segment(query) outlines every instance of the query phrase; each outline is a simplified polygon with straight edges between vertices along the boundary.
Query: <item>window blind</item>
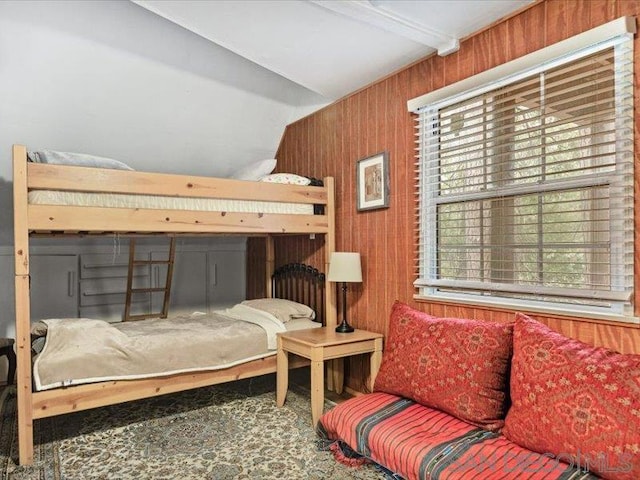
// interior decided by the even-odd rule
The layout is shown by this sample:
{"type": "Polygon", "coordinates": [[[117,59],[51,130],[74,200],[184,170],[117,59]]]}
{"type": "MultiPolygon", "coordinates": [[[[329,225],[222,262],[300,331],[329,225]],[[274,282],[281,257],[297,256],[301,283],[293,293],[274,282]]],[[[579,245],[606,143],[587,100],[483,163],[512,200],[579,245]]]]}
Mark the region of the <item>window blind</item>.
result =
{"type": "Polygon", "coordinates": [[[497,81],[495,87],[484,85],[418,109],[418,277],[415,283],[421,295],[445,295],[449,293],[557,304],[630,316],[633,287],[633,60],[632,41],[624,35],[517,73],[511,81],[497,81]]]}

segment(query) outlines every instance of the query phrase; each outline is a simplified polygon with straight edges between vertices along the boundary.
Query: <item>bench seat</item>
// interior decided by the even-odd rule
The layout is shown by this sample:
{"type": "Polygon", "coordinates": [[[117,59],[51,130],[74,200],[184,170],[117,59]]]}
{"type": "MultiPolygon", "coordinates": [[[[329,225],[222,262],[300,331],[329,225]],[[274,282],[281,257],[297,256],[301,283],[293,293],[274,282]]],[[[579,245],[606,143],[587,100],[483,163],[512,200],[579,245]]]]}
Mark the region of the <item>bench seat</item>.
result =
{"type": "Polygon", "coordinates": [[[340,404],[322,416],[318,425],[318,434],[327,440],[340,442],[358,454],[409,480],[469,480],[473,479],[490,480],[588,480],[600,478],[563,462],[554,456],[535,453],[519,446],[497,433],[478,428],[439,410],[433,409],[404,398],[381,392],[375,392],[350,399],[340,404]]]}

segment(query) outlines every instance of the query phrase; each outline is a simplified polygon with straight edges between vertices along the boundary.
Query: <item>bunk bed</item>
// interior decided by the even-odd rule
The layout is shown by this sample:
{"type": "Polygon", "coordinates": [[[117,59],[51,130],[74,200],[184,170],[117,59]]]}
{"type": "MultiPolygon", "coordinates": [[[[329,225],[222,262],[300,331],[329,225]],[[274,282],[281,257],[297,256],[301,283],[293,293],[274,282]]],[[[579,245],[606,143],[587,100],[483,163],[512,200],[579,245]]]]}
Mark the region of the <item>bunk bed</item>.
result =
{"type": "MultiPolygon", "coordinates": [[[[266,284],[267,298],[271,296],[278,283],[275,267],[274,235],[323,234],[326,266],[335,247],[335,231],[334,179],[330,177],[324,178],[324,186],[308,186],[259,183],[225,179],[34,163],[27,161],[27,148],[17,144],[13,148],[16,328],[19,464],[33,463],[33,420],[195,388],[276,372],[275,355],[220,370],[181,373],[145,379],[108,381],[37,391],[33,389],[30,324],[29,273],[29,237],[42,235],[65,236],[119,234],[130,236],[159,235],[227,235],[262,236],[266,238],[266,284]],[[200,209],[165,203],[148,207],[144,204],[108,206],[101,202],[46,201],[36,204],[39,191],[48,199],[52,193],[59,192],[62,196],[89,195],[144,196],[191,200],[216,199],[246,202],[258,202],[306,205],[311,207],[310,213],[262,213],[269,208],[253,209],[253,213],[200,209]]],[[[324,323],[330,328],[336,325],[336,307],[335,288],[323,287],[324,323]]],[[[341,384],[342,374],[334,369],[329,376],[329,383],[341,384]]],[[[294,272],[308,269],[304,266],[292,268],[294,272]]]]}

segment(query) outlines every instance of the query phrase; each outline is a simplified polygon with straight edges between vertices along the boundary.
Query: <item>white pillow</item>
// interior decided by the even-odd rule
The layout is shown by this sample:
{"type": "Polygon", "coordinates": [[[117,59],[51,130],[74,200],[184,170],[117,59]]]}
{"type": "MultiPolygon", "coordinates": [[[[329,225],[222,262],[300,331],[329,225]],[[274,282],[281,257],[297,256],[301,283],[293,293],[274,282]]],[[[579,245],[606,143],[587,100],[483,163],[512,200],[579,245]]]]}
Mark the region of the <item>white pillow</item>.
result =
{"type": "Polygon", "coordinates": [[[134,170],[124,163],[113,159],[80,153],[52,151],[50,150],[42,150],[35,152],[28,152],[28,159],[33,162],[60,165],[82,166],[87,167],[127,170],[134,170]]]}
{"type": "Polygon", "coordinates": [[[275,183],[286,184],[301,185],[305,186],[310,185],[311,181],[309,178],[294,174],[290,173],[277,173],[268,175],[259,180],[262,182],[275,183]]]}
{"type": "Polygon", "coordinates": [[[284,299],[270,298],[262,298],[260,299],[246,300],[240,303],[242,304],[269,313],[284,323],[286,323],[290,320],[296,318],[306,318],[312,320],[315,318],[315,313],[311,308],[306,305],[284,299]]]}
{"type": "Polygon", "coordinates": [[[259,161],[250,164],[233,173],[230,178],[241,180],[252,180],[257,181],[269,174],[275,169],[277,160],[273,159],[269,159],[265,160],[259,161]]]}

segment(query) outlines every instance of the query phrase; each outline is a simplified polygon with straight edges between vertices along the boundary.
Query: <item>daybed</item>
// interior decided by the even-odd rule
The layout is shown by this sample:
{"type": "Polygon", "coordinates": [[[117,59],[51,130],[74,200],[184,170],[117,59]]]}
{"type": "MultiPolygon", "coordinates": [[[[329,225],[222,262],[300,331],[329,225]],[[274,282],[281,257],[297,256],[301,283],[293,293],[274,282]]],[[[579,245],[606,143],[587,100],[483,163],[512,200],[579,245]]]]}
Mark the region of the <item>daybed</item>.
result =
{"type": "MultiPolygon", "coordinates": [[[[274,372],[276,365],[274,356],[260,358],[224,369],[201,371],[188,370],[151,378],[106,381],[34,391],[31,366],[29,279],[29,237],[36,235],[76,235],[121,234],[130,236],[159,234],[172,236],[185,235],[237,234],[266,237],[266,296],[271,296],[271,277],[274,271],[274,235],[291,234],[325,234],[326,264],[335,245],[334,222],[334,183],[331,177],[324,179],[324,186],[289,185],[189,176],[158,174],[112,169],[27,162],[27,148],[16,144],[13,149],[16,321],[19,456],[21,465],[33,462],[33,420],[56,415],[199,387],[274,372]],[[294,211],[273,209],[274,204],[291,205],[294,211]],[[260,202],[256,208],[246,209],[246,202],[260,202]],[[211,205],[211,199],[222,200],[225,205],[211,205]]],[[[324,288],[325,324],[330,327],[336,324],[334,288],[324,288]]],[[[340,372],[334,372],[336,382],[341,381],[340,372]]]]}
{"type": "Polygon", "coordinates": [[[567,338],[525,315],[517,314],[515,324],[506,325],[483,321],[435,318],[397,302],[393,308],[387,342],[373,392],[345,401],[320,417],[318,432],[339,461],[351,465],[372,461],[408,480],[515,479],[585,479],[637,480],[640,476],[640,355],[624,355],[567,338]]]}

